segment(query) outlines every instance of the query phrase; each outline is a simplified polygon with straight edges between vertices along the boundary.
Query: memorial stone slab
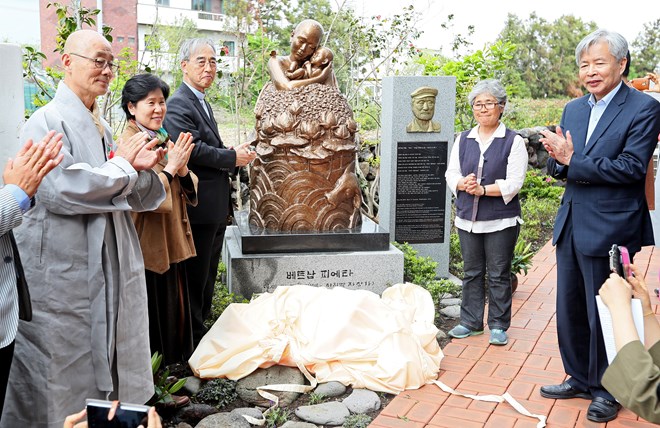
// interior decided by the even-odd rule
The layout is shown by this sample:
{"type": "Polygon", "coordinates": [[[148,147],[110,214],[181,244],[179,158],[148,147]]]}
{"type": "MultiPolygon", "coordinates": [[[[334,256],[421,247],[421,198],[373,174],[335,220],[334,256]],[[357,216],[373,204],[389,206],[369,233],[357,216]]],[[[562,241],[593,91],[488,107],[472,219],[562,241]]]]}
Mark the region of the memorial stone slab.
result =
{"type": "Polygon", "coordinates": [[[440,277],[448,277],[450,231],[451,193],[446,187],[445,173],[454,137],[455,91],[455,78],[451,76],[413,76],[409,77],[387,77],[383,79],[381,160],[380,167],[381,178],[380,187],[380,224],[390,231],[390,240],[410,243],[420,256],[430,257],[438,263],[436,275],[440,277]],[[434,106],[433,115],[421,116],[414,99],[422,94],[428,99],[437,93],[434,102],[428,102],[427,106],[434,106]],[[422,131],[411,131],[411,123],[417,122],[416,129],[420,129],[419,122],[427,118],[428,126],[422,131]]]}

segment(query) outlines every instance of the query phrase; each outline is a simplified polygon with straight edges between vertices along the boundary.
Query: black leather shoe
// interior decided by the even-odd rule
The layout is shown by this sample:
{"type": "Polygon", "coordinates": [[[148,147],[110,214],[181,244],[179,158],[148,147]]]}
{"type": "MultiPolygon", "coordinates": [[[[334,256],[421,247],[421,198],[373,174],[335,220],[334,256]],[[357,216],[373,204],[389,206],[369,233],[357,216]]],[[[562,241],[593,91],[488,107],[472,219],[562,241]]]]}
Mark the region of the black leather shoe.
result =
{"type": "Polygon", "coordinates": [[[594,397],[588,408],[587,415],[588,420],[596,422],[607,422],[615,419],[621,406],[619,403],[611,401],[601,397],[594,397]]]}
{"type": "Polygon", "coordinates": [[[587,392],[580,391],[572,387],[568,382],[564,381],[564,382],[558,385],[552,385],[542,386],[540,389],[540,395],[546,398],[559,399],[581,398],[588,399],[592,398],[591,394],[587,392]]]}

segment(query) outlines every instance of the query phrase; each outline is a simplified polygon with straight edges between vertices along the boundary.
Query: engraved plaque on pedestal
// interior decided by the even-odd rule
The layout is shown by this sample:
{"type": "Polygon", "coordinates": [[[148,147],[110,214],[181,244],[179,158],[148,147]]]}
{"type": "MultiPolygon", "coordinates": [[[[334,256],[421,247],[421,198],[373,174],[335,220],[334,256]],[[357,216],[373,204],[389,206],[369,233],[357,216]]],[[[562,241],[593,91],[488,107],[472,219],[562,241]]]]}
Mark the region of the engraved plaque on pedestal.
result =
{"type": "Polygon", "coordinates": [[[430,243],[443,243],[445,239],[445,211],[446,181],[444,176],[447,166],[447,141],[443,142],[399,142],[397,147],[396,206],[395,211],[396,215],[395,240],[399,242],[407,242],[411,244],[430,243]]]}

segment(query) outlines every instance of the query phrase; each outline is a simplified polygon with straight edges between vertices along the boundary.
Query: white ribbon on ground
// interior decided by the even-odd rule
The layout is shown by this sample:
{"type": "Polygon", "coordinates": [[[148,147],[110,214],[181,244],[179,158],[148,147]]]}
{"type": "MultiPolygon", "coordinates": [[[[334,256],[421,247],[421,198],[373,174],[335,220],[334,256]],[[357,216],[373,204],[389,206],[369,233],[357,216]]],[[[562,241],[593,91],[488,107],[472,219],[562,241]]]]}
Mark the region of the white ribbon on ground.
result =
{"type": "Polygon", "coordinates": [[[544,428],[546,425],[547,416],[534,414],[530,412],[507,392],[502,395],[476,395],[458,392],[440,381],[437,380],[432,382],[445,392],[456,395],[459,395],[468,398],[480,401],[484,401],[501,403],[505,401],[509,403],[515,410],[524,415],[530,417],[536,418],[540,421],[537,424],[537,428],[544,428]]]}

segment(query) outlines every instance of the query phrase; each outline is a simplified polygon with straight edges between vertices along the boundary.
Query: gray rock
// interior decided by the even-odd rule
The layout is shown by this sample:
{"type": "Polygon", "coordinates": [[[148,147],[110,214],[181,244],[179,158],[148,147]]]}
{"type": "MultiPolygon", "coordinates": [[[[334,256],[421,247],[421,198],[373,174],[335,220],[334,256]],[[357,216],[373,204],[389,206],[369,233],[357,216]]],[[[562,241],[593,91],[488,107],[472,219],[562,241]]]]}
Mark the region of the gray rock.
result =
{"type": "Polygon", "coordinates": [[[536,134],[538,134],[543,130],[547,130],[547,127],[537,126],[538,127],[527,128],[521,129],[517,131],[516,132],[522,137],[526,139],[536,134]]]}
{"type": "Polygon", "coordinates": [[[199,421],[210,415],[218,413],[217,408],[206,404],[194,403],[190,402],[187,406],[181,408],[177,410],[176,417],[180,420],[186,422],[193,426],[199,421]]]}
{"type": "Polygon", "coordinates": [[[380,409],[381,405],[381,400],[377,393],[366,389],[354,389],[350,395],[343,400],[343,403],[349,410],[352,414],[366,413],[380,409]]]}
{"type": "Polygon", "coordinates": [[[177,424],[175,428],[193,428],[192,426],[185,422],[181,422],[177,424]]]}
{"type": "Polygon", "coordinates": [[[202,380],[194,376],[190,376],[186,378],[186,381],[182,389],[183,391],[187,391],[190,395],[193,395],[197,393],[201,388],[202,384],[202,380]]]}
{"type": "Polygon", "coordinates": [[[219,413],[208,416],[200,421],[195,428],[250,428],[251,426],[242,416],[225,412],[226,413],[219,413]]]}
{"type": "MultiPolygon", "coordinates": [[[[277,384],[290,384],[305,385],[305,379],[302,373],[296,368],[276,365],[267,369],[258,369],[251,374],[239,380],[236,385],[236,392],[243,401],[257,406],[270,407],[271,403],[259,395],[256,389],[262,386],[277,384]]],[[[300,393],[292,392],[286,392],[268,391],[279,397],[279,406],[284,407],[290,404],[297,399],[300,393]]]]}
{"type": "Polygon", "coordinates": [[[339,382],[335,381],[320,384],[314,389],[314,393],[321,394],[326,397],[336,397],[341,395],[346,392],[346,386],[339,382]]]}
{"type": "Polygon", "coordinates": [[[257,408],[235,408],[237,409],[233,409],[230,413],[236,415],[243,416],[241,415],[246,415],[255,419],[259,420],[263,420],[264,418],[263,414],[261,410],[257,408]]]}
{"type": "Polygon", "coordinates": [[[348,409],[343,403],[336,401],[323,403],[320,404],[298,407],[295,411],[295,415],[300,419],[319,425],[342,425],[347,417],[351,414],[348,409]]]}
{"type": "Polygon", "coordinates": [[[447,338],[447,334],[443,331],[441,330],[440,329],[436,335],[436,339],[439,340],[441,340],[447,338]]]}
{"type": "Polygon", "coordinates": [[[317,428],[317,425],[311,423],[295,421],[287,421],[286,423],[281,426],[281,428],[317,428]]]}
{"type": "Polygon", "coordinates": [[[443,306],[447,306],[460,305],[461,303],[461,299],[457,298],[444,298],[439,301],[439,304],[443,306]]]}
{"type": "Polygon", "coordinates": [[[454,305],[452,306],[448,306],[443,308],[439,310],[440,313],[448,317],[456,319],[460,318],[460,305],[454,305]]]}
{"type": "MultiPolygon", "coordinates": [[[[460,286],[462,286],[462,279],[461,279],[450,273],[449,273],[447,278],[445,279],[448,279],[454,283],[460,286]]],[[[451,296],[448,292],[445,296],[446,297],[451,296]]]]}

